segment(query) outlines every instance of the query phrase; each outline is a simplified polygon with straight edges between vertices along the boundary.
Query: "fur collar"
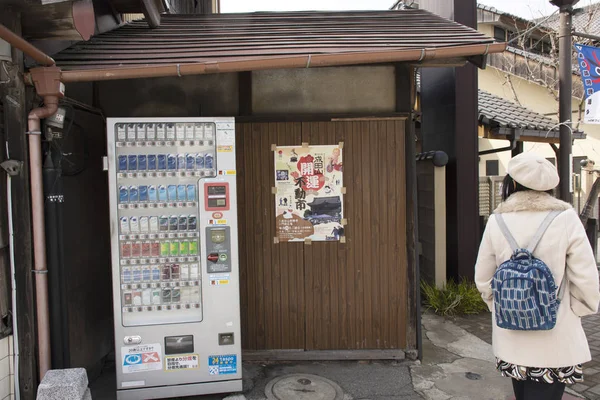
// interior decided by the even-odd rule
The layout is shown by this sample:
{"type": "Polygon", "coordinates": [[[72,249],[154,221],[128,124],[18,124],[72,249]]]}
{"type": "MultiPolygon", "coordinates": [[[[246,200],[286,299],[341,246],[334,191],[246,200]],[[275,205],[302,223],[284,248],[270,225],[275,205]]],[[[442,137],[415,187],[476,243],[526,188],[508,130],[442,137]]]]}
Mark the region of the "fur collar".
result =
{"type": "Polygon", "coordinates": [[[555,198],[547,193],[528,190],[512,194],[508,199],[500,204],[495,211],[495,213],[507,213],[523,211],[539,212],[550,211],[564,211],[572,208],[572,205],[555,198]]]}

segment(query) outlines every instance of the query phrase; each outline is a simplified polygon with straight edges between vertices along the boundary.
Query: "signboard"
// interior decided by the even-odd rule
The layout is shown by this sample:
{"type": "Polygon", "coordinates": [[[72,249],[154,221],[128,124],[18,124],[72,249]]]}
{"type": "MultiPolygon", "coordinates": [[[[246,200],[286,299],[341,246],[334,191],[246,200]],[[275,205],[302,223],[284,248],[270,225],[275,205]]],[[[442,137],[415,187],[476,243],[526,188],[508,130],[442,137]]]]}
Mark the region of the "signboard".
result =
{"type": "Polygon", "coordinates": [[[340,145],[320,146],[304,146],[280,146],[274,148],[275,182],[276,238],[281,242],[304,241],[308,239],[312,241],[339,241],[344,234],[343,220],[343,174],[342,149],[340,145]]]}
{"type": "Polygon", "coordinates": [[[575,47],[578,55],[577,60],[580,70],[583,82],[585,101],[585,107],[584,122],[591,124],[600,124],[600,48],[576,44],[575,47]]]}

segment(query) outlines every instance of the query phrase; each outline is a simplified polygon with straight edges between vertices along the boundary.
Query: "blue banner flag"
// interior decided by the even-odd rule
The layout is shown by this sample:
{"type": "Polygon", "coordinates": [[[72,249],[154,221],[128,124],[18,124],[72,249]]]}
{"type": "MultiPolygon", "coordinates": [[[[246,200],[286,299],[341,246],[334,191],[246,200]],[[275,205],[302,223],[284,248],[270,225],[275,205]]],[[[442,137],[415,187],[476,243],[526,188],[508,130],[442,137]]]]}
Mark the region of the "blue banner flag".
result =
{"type": "Polygon", "coordinates": [[[592,124],[600,124],[600,48],[575,44],[575,48],[578,54],[577,61],[580,69],[583,82],[585,101],[585,109],[584,122],[592,124]]]}

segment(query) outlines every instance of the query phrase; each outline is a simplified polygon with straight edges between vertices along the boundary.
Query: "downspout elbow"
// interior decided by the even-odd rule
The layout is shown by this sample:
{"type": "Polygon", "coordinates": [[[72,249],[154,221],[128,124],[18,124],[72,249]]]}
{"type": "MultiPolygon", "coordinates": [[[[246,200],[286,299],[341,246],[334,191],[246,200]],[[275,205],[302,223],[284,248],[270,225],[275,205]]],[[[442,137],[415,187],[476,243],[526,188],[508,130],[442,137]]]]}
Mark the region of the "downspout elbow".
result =
{"type": "Polygon", "coordinates": [[[53,115],[57,112],[59,100],[58,96],[49,95],[44,97],[44,103],[43,107],[36,108],[31,111],[28,116],[28,133],[39,134],[41,130],[41,119],[43,119],[53,115]]]}

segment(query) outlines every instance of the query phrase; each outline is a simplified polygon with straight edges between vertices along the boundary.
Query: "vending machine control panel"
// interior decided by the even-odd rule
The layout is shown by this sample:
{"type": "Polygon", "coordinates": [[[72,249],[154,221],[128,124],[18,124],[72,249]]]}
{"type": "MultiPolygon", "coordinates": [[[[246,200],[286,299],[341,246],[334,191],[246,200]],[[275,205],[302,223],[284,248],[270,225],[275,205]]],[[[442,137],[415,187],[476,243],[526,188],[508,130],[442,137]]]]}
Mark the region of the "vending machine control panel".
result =
{"type": "Polygon", "coordinates": [[[237,246],[237,209],[235,199],[235,131],[233,118],[148,118],[144,119],[110,118],[108,122],[108,163],[110,191],[114,302],[117,363],[117,394],[119,399],[143,399],[153,389],[152,396],[169,386],[173,386],[163,394],[165,398],[190,394],[207,394],[241,387],[241,360],[239,344],[239,276],[237,246]],[[227,360],[227,367],[218,367],[222,360],[227,360]]]}

